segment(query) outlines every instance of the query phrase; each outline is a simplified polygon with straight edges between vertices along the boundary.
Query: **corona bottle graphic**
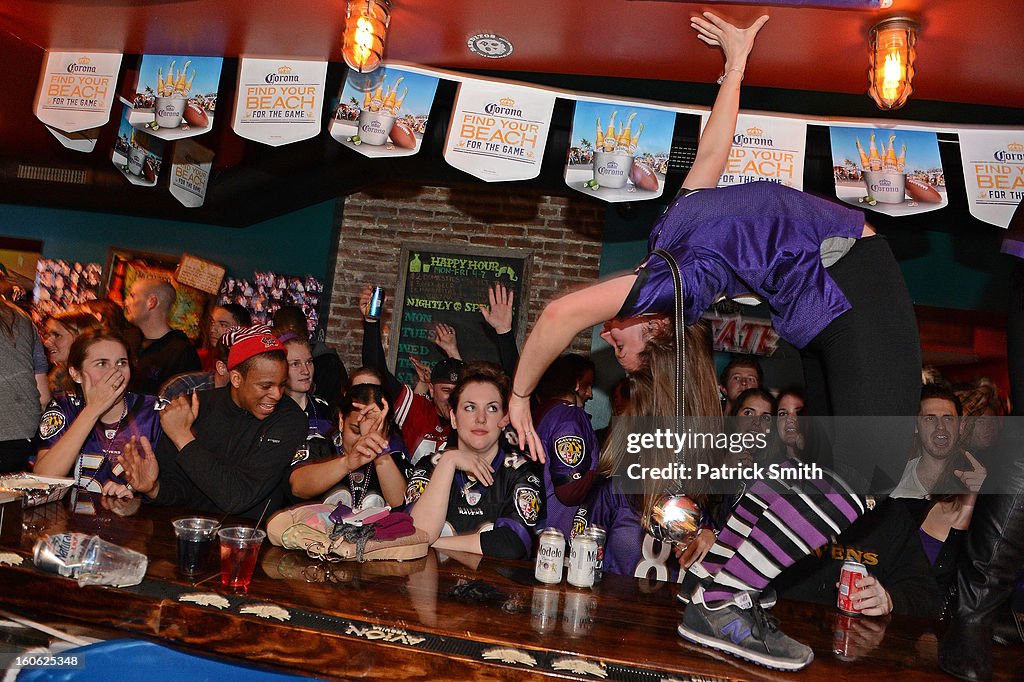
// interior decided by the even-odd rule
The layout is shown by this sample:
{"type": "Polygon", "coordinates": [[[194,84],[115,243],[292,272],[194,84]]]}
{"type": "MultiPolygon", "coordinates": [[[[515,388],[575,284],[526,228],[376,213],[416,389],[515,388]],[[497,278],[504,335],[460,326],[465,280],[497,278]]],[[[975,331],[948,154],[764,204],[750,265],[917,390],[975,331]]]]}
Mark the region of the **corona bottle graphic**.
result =
{"type": "Polygon", "coordinates": [[[901,147],[901,151],[897,159],[897,171],[901,173],[905,172],[905,166],[906,146],[904,143],[901,147]]]}
{"type": "Polygon", "coordinates": [[[869,144],[869,162],[870,170],[875,171],[880,171],[882,167],[882,161],[879,155],[875,141],[875,137],[874,133],[871,133],[869,144]]]}
{"type": "Polygon", "coordinates": [[[604,152],[611,152],[615,150],[616,139],[615,128],[615,118],[618,112],[613,112],[611,119],[604,137],[604,152]]]}
{"type": "Polygon", "coordinates": [[[619,149],[627,152],[631,142],[631,134],[632,130],[631,125],[636,113],[632,112],[628,117],[626,124],[622,131],[617,137],[616,142],[619,149]]]}
{"type": "Polygon", "coordinates": [[[596,125],[596,135],[595,150],[602,150],[604,145],[604,134],[603,129],[601,123],[600,117],[598,115],[596,125]]]}
{"type": "Polygon", "coordinates": [[[897,168],[897,157],[895,152],[894,143],[896,136],[891,134],[888,141],[888,148],[885,155],[884,166],[885,171],[890,172],[895,172],[897,168]]]}
{"type": "Polygon", "coordinates": [[[641,123],[637,131],[636,135],[631,137],[629,144],[628,151],[630,155],[635,155],[636,150],[638,147],[638,143],[644,129],[644,125],[645,124],[641,123]]]}
{"type": "Polygon", "coordinates": [[[859,154],[860,160],[861,168],[865,170],[869,170],[869,159],[867,154],[864,150],[858,138],[856,138],[856,146],[859,154]]]}

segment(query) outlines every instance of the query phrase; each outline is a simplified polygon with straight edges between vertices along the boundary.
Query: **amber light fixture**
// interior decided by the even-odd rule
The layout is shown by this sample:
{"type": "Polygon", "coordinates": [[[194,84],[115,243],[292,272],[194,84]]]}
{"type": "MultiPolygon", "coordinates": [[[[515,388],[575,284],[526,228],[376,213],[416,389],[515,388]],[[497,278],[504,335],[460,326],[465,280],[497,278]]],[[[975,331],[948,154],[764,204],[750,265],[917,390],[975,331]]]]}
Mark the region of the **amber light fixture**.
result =
{"type": "Polygon", "coordinates": [[[349,0],[346,4],[346,17],[343,38],[343,59],[350,68],[360,73],[370,73],[380,66],[390,20],[391,4],[390,0],[349,0]]]}
{"type": "Polygon", "coordinates": [[[915,46],[919,25],[908,17],[893,17],[880,22],[870,29],[870,41],[869,94],[880,109],[889,110],[898,109],[904,105],[912,92],[912,82],[914,75],[915,46]]]}

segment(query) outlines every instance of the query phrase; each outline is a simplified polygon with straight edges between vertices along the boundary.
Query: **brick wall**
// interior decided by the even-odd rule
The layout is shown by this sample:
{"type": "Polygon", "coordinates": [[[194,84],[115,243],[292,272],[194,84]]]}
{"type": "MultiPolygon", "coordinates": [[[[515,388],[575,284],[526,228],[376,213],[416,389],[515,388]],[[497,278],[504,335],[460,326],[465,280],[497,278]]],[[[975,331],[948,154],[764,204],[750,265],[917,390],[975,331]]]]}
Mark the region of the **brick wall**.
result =
{"type": "MultiPolygon", "coordinates": [[[[534,250],[529,290],[528,331],[547,301],[579,284],[597,279],[605,205],[583,198],[550,196],[516,187],[480,185],[436,187],[394,185],[354,194],[339,201],[336,220],[340,223],[329,321],[325,340],[336,348],[348,368],[359,367],[362,327],[356,304],[363,284],[380,284],[392,295],[398,282],[398,262],[402,243],[437,242],[443,245],[460,244],[534,250]]],[[[586,353],[590,350],[590,330],[576,337],[571,349],[586,353]]],[[[390,322],[390,301],[384,321],[390,322]]]]}

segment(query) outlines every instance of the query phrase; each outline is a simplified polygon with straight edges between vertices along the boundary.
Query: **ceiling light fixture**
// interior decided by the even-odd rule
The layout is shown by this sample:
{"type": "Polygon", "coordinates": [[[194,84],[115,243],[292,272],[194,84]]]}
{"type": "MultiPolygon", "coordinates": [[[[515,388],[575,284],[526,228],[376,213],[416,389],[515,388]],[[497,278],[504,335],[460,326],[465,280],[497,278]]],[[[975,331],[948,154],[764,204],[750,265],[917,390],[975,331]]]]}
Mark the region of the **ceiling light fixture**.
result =
{"type": "Polygon", "coordinates": [[[346,17],[343,38],[343,59],[350,68],[359,73],[370,73],[380,66],[390,20],[391,0],[349,0],[346,4],[346,17]]]}
{"type": "Polygon", "coordinates": [[[912,81],[915,73],[914,62],[916,55],[915,47],[919,26],[915,21],[906,17],[894,17],[882,21],[871,28],[869,38],[870,59],[869,70],[869,94],[880,109],[889,110],[898,109],[904,105],[912,92],[912,81]]]}

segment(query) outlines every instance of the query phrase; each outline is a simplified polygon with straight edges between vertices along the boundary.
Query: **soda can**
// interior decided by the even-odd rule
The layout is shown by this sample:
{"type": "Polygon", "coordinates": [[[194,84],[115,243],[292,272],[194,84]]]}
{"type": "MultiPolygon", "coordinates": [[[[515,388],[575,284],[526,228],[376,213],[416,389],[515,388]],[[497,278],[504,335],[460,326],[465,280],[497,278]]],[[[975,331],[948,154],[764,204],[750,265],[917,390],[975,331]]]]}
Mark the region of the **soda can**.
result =
{"type": "Polygon", "coordinates": [[[599,582],[603,576],[603,566],[605,549],[607,534],[605,530],[598,526],[591,526],[586,529],[585,534],[590,536],[595,542],[597,546],[597,551],[594,575],[594,581],[599,582]]]}
{"type": "Polygon", "coordinates": [[[385,297],[385,292],[383,287],[378,286],[374,286],[371,295],[368,307],[367,320],[378,320],[381,314],[385,297]]]}
{"type": "Polygon", "coordinates": [[[567,582],[571,585],[584,588],[593,586],[595,577],[595,569],[597,557],[597,545],[594,538],[585,533],[575,537],[571,544],[570,560],[567,576],[567,582]]]}
{"type": "Polygon", "coordinates": [[[563,564],[565,553],[565,540],[561,530],[549,526],[540,534],[535,566],[535,578],[540,582],[548,584],[561,584],[563,564]]]}
{"type": "Polygon", "coordinates": [[[866,567],[861,563],[846,559],[842,565],[839,580],[837,607],[844,614],[857,615],[861,612],[854,607],[853,603],[859,590],[856,586],[857,582],[868,575],[866,567]]]}
{"type": "Polygon", "coordinates": [[[594,594],[586,591],[568,590],[565,594],[565,607],[563,612],[562,625],[563,633],[570,637],[576,637],[588,635],[592,631],[597,604],[597,600],[594,594]]]}
{"type": "Polygon", "coordinates": [[[33,555],[33,563],[42,570],[58,574],[65,577],[76,577],[81,568],[84,558],[85,550],[91,536],[83,533],[62,533],[51,535],[41,539],[35,545],[33,555]]]}
{"type": "Polygon", "coordinates": [[[558,621],[558,610],[560,594],[556,589],[545,587],[534,587],[532,592],[531,621],[532,628],[539,634],[547,634],[553,631],[558,621]]]}

